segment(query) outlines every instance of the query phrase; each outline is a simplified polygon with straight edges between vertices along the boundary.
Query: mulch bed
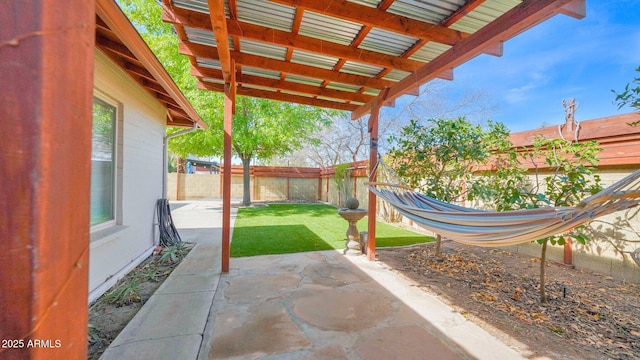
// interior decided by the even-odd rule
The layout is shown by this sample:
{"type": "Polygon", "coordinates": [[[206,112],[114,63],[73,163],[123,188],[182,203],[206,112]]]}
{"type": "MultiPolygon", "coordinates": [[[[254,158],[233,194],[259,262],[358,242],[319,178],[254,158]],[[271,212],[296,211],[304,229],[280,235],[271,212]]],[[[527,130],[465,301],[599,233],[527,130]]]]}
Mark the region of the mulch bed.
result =
{"type": "Polygon", "coordinates": [[[192,244],[185,244],[185,249],[175,253],[176,256],[163,256],[163,252],[157,252],[146,259],[124,277],[111,289],[95,301],[89,307],[89,324],[88,359],[97,360],[143,306],[190,251],[192,244]],[[126,296],[115,299],[112,295],[114,290],[125,288],[135,291],[128,292],[126,296]]]}
{"type": "Polygon", "coordinates": [[[464,315],[481,323],[488,328],[496,328],[511,338],[525,345],[526,349],[520,349],[533,356],[547,356],[554,359],[640,359],[640,286],[583,270],[570,269],[551,263],[546,264],[546,289],[548,301],[544,304],[539,301],[539,279],[540,259],[496,249],[490,249],[445,243],[440,257],[435,255],[435,247],[431,244],[408,248],[382,249],[377,250],[378,259],[397,271],[419,283],[422,288],[436,294],[464,315]]]}

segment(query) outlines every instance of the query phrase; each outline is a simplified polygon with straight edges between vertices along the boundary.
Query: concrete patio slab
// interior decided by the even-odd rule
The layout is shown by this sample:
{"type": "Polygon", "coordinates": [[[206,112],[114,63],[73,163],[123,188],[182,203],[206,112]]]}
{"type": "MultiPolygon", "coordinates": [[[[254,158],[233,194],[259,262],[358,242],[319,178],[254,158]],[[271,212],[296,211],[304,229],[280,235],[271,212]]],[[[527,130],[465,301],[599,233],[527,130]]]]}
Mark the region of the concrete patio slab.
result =
{"type": "Polygon", "coordinates": [[[230,273],[220,274],[220,227],[210,223],[221,220],[219,206],[214,202],[180,204],[173,215],[181,234],[185,233],[197,245],[105,353],[102,359],[182,359],[186,360],[227,359],[295,360],[304,359],[525,359],[522,355],[465,318],[435,297],[423,291],[411,281],[394,272],[382,263],[367,261],[364,256],[345,256],[339,251],[328,251],[231,259],[230,273]]]}
{"type": "Polygon", "coordinates": [[[229,306],[219,310],[216,314],[216,323],[212,346],[209,352],[209,359],[256,359],[270,355],[286,353],[311,348],[313,344],[293,321],[287,313],[286,307],[277,299],[272,299],[265,301],[261,301],[250,306],[246,307],[229,306]]]}
{"type": "MultiPolygon", "coordinates": [[[[208,327],[199,359],[313,359],[317,358],[346,359],[424,359],[427,353],[434,359],[471,359],[476,357],[472,346],[467,348],[449,338],[376,279],[358,267],[359,260],[350,259],[337,251],[319,252],[232,259],[233,274],[223,274],[216,293],[208,327]],[[282,327],[292,336],[286,340],[280,337],[282,327]],[[281,278],[287,286],[277,286],[277,278],[281,278]],[[265,297],[254,295],[264,290],[270,295],[265,297]]],[[[504,349],[485,359],[519,359],[516,352],[498,342],[494,344],[504,349]]],[[[389,272],[389,280],[397,282],[388,269],[377,263],[378,271],[389,272]]],[[[474,331],[483,331],[477,327],[474,331]]]]}

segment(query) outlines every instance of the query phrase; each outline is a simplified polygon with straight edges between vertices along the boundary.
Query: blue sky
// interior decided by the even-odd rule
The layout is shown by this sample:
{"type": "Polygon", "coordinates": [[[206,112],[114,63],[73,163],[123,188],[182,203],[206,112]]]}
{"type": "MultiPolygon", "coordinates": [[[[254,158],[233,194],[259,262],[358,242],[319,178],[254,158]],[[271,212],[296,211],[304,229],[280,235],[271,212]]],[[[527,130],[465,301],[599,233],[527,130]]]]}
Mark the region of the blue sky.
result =
{"type": "MultiPolygon", "coordinates": [[[[447,97],[454,102],[466,91],[478,91],[487,95],[497,106],[488,115],[492,120],[503,122],[514,132],[537,128],[542,126],[562,123],[564,119],[563,99],[575,98],[578,104],[575,119],[581,121],[633,111],[627,107],[619,111],[613,103],[614,95],[611,90],[619,91],[635,77],[640,75],[635,70],[640,64],[640,0],[587,0],[587,16],[580,20],[560,14],[506,42],[502,58],[482,54],[454,70],[454,80],[447,85],[447,97]]],[[[406,96],[397,102],[396,109],[386,109],[382,115],[395,116],[411,98],[406,96]]]]}

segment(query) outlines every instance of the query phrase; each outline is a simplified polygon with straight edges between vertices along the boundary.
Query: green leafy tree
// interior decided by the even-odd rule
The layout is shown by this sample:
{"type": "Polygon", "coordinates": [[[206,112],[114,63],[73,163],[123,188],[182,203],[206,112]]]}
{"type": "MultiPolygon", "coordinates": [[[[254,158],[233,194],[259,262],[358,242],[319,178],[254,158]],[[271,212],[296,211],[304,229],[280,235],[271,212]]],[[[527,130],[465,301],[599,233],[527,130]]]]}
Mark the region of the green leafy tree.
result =
{"type": "MultiPolygon", "coordinates": [[[[601,190],[598,176],[593,174],[600,150],[596,142],[576,143],[559,139],[536,138],[532,147],[528,149],[515,149],[509,139],[509,131],[502,124],[490,122],[488,128],[483,130],[480,126],[470,124],[462,118],[454,120],[430,120],[428,126],[412,121],[392,140],[395,144],[389,155],[390,162],[408,185],[432,197],[449,202],[465,200],[475,200],[482,206],[500,211],[548,206],[576,206],[584,198],[601,190]],[[529,181],[521,161],[529,161],[534,169],[534,182],[529,181]]],[[[569,232],[538,240],[542,247],[540,274],[540,302],[546,302],[545,283],[546,250],[549,243],[563,245],[568,237],[584,244],[588,239],[581,226],[569,232]]]]}
{"type": "Polygon", "coordinates": [[[332,111],[314,107],[247,97],[239,97],[233,122],[233,151],[241,159],[243,166],[243,179],[244,185],[243,204],[250,205],[249,169],[252,159],[267,160],[276,156],[285,155],[300,147],[306,142],[312,141],[314,132],[327,125],[332,111]]]}
{"type": "MultiPolygon", "coordinates": [[[[190,154],[198,156],[221,156],[223,139],[222,133],[223,123],[223,98],[221,94],[198,89],[196,78],[190,74],[191,64],[187,58],[178,52],[178,38],[174,32],[172,25],[162,21],[162,8],[155,0],[116,0],[120,6],[177,85],[208,126],[205,130],[197,131],[178,137],[173,138],[169,143],[169,151],[185,159],[190,154]]],[[[168,129],[169,133],[179,131],[179,129],[168,129]]]]}
{"type": "MultiPolygon", "coordinates": [[[[640,76],[636,76],[632,82],[627,84],[622,92],[619,93],[614,90],[611,91],[616,95],[614,102],[618,107],[620,109],[625,106],[630,106],[640,111],[640,76]]],[[[640,65],[635,71],[640,73],[640,65]]]]}
{"type": "Polygon", "coordinates": [[[489,127],[486,131],[483,140],[491,153],[489,158],[483,162],[475,173],[469,189],[468,199],[475,202],[475,206],[493,210],[502,211],[513,210],[523,208],[526,201],[526,196],[530,187],[526,174],[527,170],[521,166],[520,157],[517,150],[509,138],[510,132],[504,124],[489,122],[489,127]]]}
{"type": "MultiPolygon", "coordinates": [[[[389,141],[394,144],[389,153],[389,161],[399,174],[410,186],[431,197],[448,202],[458,202],[473,197],[473,193],[477,194],[486,190],[486,185],[477,187],[469,186],[473,182],[474,172],[478,167],[489,163],[498,146],[508,147],[508,130],[500,123],[489,122],[488,129],[484,130],[481,126],[471,124],[463,118],[456,119],[430,119],[426,125],[414,120],[410,121],[409,125],[403,127],[398,136],[392,136],[389,141]]],[[[440,252],[441,235],[437,234],[436,254],[440,252]]]]}
{"type": "MultiPolygon", "coordinates": [[[[119,0],[120,5],[190,102],[209,126],[206,130],[189,133],[172,139],[168,147],[172,152],[184,158],[189,154],[199,156],[220,156],[223,151],[223,98],[221,94],[198,89],[196,80],[190,73],[191,65],[186,57],[178,53],[178,40],[170,25],[161,21],[161,6],[153,0],[119,0]]],[[[244,172],[244,182],[243,204],[250,204],[249,168],[252,158],[265,160],[275,156],[281,156],[301,147],[305,141],[313,141],[312,133],[327,124],[329,117],[335,115],[336,111],[321,109],[314,107],[254,98],[238,97],[232,128],[233,138],[233,153],[242,161],[244,172]]]]}
{"type": "MultiPolygon", "coordinates": [[[[598,162],[598,154],[601,150],[595,141],[580,143],[572,142],[561,139],[546,139],[542,137],[537,137],[534,142],[533,147],[525,152],[524,156],[527,161],[531,162],[535,171],[535,186],[528,195],[523,195],[522,207],[533,208],[548,206],[560,207],[565,206],[576,206],[585,198],[598,192],[602,189],[599,177],[593,173],[598,162]],[[546,169],[549,173],[541,179],[541,169],[546,169]]],[[[536,241],[542,245],[540,271],[540,302],[546,302],[545,281],[546,255],[548,244],[557,245],[564,245],[567,238],[571,238],[584,245],[589,239],[585,234],[583,225],[576,228],[567,233],[552,236],[536,241]]]]}

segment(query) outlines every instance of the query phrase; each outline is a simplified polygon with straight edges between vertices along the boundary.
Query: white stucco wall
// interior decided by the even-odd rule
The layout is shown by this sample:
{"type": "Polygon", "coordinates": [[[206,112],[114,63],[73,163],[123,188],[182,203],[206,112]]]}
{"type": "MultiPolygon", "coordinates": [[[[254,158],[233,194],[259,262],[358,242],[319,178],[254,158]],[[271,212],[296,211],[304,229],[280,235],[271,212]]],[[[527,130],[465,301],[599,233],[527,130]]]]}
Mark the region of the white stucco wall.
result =
{"type": "Polygon", "coordinates": [[[157,242],[158,237],[155,216],[155,203],[162,194],[163,137],[165,133],[165,108],[100,51],[96,49],[96,56],[94,82],[94,95],[118,105],[120,133],[118,144],[121,150],[121,158],[116,160],[120,177],[117,182],[122,192],[116,202],[117,224],[97,231],[93,228],[91,233],[89,281],[90,301],[94,300],[111,286],[118,279],[148,256],[157,242]]]}

